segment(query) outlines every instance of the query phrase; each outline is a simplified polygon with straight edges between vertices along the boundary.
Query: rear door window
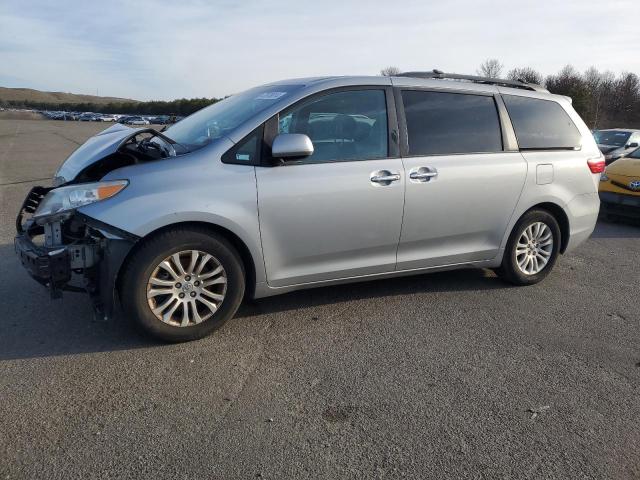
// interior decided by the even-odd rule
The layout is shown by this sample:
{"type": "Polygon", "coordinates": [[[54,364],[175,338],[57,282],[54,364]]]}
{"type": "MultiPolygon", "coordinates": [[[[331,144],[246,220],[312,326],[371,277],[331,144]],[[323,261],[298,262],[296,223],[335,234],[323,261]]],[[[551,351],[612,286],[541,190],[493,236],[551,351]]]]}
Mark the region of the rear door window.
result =
{"type": "Polygon", "coordinates": [[[513,125],[520,149],[575,149],[581,147],[581,136],[576,126],[561,105],[554,101],[519,96],[503,95],[505,104],[513,125]]]}
{"type": "Polygon", "coordinates": [[[415,90],[403,90],[402,94],[407,130],[409,156],[490,152],[498,152],[503,150],[500,123],[495,101],[492,96],[415,90]]]}

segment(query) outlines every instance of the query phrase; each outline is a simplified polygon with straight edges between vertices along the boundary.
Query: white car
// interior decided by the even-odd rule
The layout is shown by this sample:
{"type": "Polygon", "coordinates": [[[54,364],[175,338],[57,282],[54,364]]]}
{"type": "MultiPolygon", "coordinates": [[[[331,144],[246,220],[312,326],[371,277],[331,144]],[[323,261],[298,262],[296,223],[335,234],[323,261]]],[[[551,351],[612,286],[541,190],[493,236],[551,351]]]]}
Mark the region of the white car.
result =
{"type": "Polygon", "coordinates": [[[131,125],[149,125],[150,123],[149,121],[142,117],[133,117],[129,119],[124,123],[131,125]]]}
{"type": "Polygon", "coordinates": [[[117,120],[116,116],[112,115],[102,115],[96,119],[97,121],[108,122],[114,122],[117,120]]]}

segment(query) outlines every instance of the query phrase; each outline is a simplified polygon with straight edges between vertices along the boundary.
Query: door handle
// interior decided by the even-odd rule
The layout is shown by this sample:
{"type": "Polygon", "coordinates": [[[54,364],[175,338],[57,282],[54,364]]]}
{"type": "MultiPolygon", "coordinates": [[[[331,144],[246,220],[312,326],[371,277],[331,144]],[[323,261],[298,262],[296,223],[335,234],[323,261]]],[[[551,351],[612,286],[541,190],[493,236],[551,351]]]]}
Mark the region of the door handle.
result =
{"type": "Polygon", "coordinates": [[[379,183],[396,181],[400,179],[400,175],[398,174],[388,174],[390,175],[385,175],[375,176],[371,177],[371,181],[374,182],[379,183]]]}
{"type": "Polygon", "coordinates": [[[373,172],[370,177],[370,181],[376,183],[383,185],[387,185],[392,182],[400,180],[401,177],[399,173],[395,173],[385,170],[373,172]]]}
{"type": "Polygon", "coordinates": [[[409,178],[416,181],[421,182],[426,182],[438,176],[438,171],[434,168],[424,167],[420,167],[410,172],[409,178]]]}

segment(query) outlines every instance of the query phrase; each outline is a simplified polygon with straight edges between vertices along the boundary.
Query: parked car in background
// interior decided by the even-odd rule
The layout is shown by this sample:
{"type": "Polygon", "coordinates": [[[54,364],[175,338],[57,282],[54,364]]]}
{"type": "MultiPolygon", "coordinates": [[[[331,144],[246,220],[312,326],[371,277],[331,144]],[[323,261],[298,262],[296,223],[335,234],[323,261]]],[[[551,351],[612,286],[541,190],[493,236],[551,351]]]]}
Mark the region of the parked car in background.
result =
{"type": "Polygon", "coordinates": [[[526,286],[542,281],[552,270],[559,254],[570,251],[592,235],[599,209],[598,186],[605,162],[591,134],[566,97],[553,95],[541,87],[522,82],[415,71],[396,77],[334,77],[288,80],[255,88],[210,105],[161,132],[115,125],[93,137],[75,151],[56,172],[52,188],[34,187],[17,218],[16,250],[25,268],[55,296],[65,289],[89,291],[98,312],[106,316],[118,296],[127,315],[148,333],[169,341],[195,340],[212,332],[234,315],[244,296],[259,298],[317,286],[467,267],[492,268],[509,283],[526,286]]]}
{"type": "Polygon", "coordinates": [[[78,118],[79,121],[95,121],[95,120],[97,116],[95,113],[87,112],[86,113],[82,113],[78,118]]]}
{"type": "Polygon", "coordinates": [[[166,121],[166,124],[169,125],[176,123],[186,117],[175,115],[176,114],[172,114],[170,115],[169,115],[166,121]]]}
{"type": "Polygon", "coordinates": [[[599,191],[602,204],[602,211],[607,215],[628,217],[636,219],[640,219],[640,148],[637,149],[608,165],[601,178],[599,191]]]}
{"type": "Polygon", "coordinates": [[[49,119],[54,120],[64,120],[66,117],[67,112],[61,111],[43,111],[42,114],[49,119]]]}
{"type": "Polygon", "coordinates": [[[130,119],[126,122],[130,125],[148,125],[152,122],[143,117],[134,117],[130,119]]]}
{"type": "Polygon", "coordinates": [[[170,117],[167,115],[158,115],[160,116],[148,117],[147,117],[150,122],[157,125],[165,125],[170,123],[169,121],[170,117]]]}
{"type": "Polygon", "coordinates": [[[130,125],[149,125],[150,123],[148,120],[143,117],[139,116],[132,116],[134,117],[130,117],[123,123],[130,125]]]}
{"type": "Polygon", "coordinates": [[[600,150],[605,156],[605,160],[607,165],[628,153],[632,151],[640,146],[640,130],[626,129],[614,128],[616,129],[597,130],[592,133],[600,150]]]}
{"type": "Polygon", "coordinates": [[[105,114],[101,115],[96,118],[96,121],[107,122],[114,122],[116,121],[116,117],[114,115],[108,114],[105,114]]]}

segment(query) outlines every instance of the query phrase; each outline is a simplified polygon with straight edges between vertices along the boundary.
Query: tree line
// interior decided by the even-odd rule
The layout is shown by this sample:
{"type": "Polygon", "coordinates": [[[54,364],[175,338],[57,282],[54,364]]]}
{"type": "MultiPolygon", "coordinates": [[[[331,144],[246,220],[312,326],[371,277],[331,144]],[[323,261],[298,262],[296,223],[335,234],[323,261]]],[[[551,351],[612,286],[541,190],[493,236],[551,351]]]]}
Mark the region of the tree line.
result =
{"type": "MultiPolygon", "coordinates": [[[[570,65],[566,65],[557,74],[545,75],[530,67],[518,67],[507,71],[505,77],[510,80],[519,80],[544,86],[552,93],[571,97],[574,108],[590,128],[597,129],[617,127],[632,128],[640,128],[640,78],[633,72],[623,72],[617,75],[610,71],[601,71],[592,66],[582,73],[570,65]]],[[[505,67],[496,59],[487,59],[479,67],[475,74],[483,77],[502,78],[505,67]]],[[[381,71],[381,75],[393,75],[401,72],[397,67],[387,67],[381,71]]]]}
{"type": "Polygon", "coordinates": [[[221,100],[217,98],[198,98],[188,99],[184,98],[171,101],[121,102],[100,104],[94,103],[52,103],[29,101],[0,101],[0,106],[7,108],[24,108],[40,110],[61,111],[68,111],[123,114],[150,115],[178,115],[185,116],[221,100]]]}

